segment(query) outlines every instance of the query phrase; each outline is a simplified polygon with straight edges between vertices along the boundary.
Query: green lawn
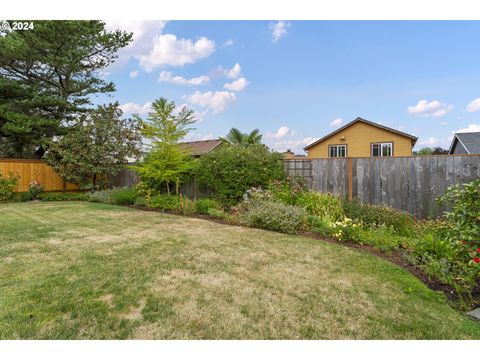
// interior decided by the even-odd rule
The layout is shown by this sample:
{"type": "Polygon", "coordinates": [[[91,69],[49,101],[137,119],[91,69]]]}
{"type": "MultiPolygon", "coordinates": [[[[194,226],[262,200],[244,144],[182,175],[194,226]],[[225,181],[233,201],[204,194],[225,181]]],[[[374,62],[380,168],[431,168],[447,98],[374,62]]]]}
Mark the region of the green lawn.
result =
{"type": "Polygon", "coordinates": [[[404,270],[375,256],[338,245],[307,238],[219,224],[202,220],[92,203],[51,203],[0,204],[0,338],[44,339],[123,338],[201,339],[212,338],[235,339],[349,339],[393,338],[397,339],[470,338],[480,339],[480,326],[449,307],[443,295],[434,292],[404,270]]]}

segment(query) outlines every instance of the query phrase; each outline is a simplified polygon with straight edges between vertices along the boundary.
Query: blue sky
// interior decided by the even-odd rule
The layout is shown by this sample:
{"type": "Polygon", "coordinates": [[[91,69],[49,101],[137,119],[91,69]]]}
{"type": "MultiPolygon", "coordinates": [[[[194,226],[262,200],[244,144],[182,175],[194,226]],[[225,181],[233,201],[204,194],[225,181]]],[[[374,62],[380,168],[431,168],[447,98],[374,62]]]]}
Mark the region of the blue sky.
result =
{"type": "Polygon", "coordinates": [[[283,151],[289,148],[300,154],[304,146],[354,119],[358,116],[418,136],[417,148],[428,146],[448,147],[453,131],[480,130],[480,22],[428,21],[174,21],[109,21],[107,26],[134,32],[134,43],[119,52],[119,60],[107,70],[106,77],[116,83],[117,89],[112,98],[119,101],[126,114],[137,112],[145,116],[150,102],[159,97],[164,97],[196,110],[198,121],[187,140],[207,139],[225,135],[232,126],[247,132],[259,127],[268,146],[283,151]]]}

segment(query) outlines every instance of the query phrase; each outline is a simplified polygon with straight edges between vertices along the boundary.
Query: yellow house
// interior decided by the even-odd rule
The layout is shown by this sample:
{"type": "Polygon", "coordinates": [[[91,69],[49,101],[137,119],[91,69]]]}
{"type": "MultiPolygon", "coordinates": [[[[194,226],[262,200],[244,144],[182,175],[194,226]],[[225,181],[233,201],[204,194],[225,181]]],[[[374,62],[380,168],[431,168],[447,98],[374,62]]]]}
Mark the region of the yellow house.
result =
{"type": "Polygon", "coordinates": [[[417,141],[417,137],[358,117],[351,122],[303,148],[307,153],[307,158],[363,157],[396,156],[411,156],[413,147],[417,141]]]}

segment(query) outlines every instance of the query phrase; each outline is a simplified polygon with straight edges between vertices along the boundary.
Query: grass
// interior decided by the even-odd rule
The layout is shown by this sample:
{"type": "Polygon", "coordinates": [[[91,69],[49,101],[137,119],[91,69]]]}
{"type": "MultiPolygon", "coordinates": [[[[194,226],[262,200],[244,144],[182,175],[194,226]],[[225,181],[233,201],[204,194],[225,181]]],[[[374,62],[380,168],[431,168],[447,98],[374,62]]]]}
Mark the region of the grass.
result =
{"type": "Polygon", "coordinates": [[[308,238],[220,224],[202,220],[101,204],[70,202],[66,203],[24,203],[0,205],[0,339],[122,339],[126,338],[199,339],[373,339],[480,339],[480,326],[449,307],[443,295],[434,292],[404,270],[380,258],[342,246],[308,238]]]}

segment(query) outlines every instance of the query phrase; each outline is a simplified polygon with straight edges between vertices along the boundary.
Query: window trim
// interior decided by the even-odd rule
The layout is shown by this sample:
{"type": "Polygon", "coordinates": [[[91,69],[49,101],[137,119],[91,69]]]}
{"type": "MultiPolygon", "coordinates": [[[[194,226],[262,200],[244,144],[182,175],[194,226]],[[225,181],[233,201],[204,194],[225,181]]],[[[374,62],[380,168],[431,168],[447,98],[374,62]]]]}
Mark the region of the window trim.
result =
{"type": "Polygon", "coordinates": [[[386,141],[384,142],[372,142],[370,145],[370,156],[373,157],[393,157],[394,155],[394,142],[392,141],[386,141]],[[383,145],[387,145],[387,144],[391,145],[391,155],[383,155],[383,145]],[[373,155],[373,145],[380,145],[379,151],[380,149],[380,155],[376,156],[373,155]]]}
{"type": "Polygon", "coordinates": [[[328,147],[328,154],[327,152],[328,158],[347,158],[348,156],[348,145],[346,144],[329,144],[328,147]],[[334,157],[330,156],[330,149],[333,147],[337,147],[339,146],[343,146],[345,149],[345,156],[339,157],[338,154],[338,147],[336,152],[337,156],[334,157]]]}

